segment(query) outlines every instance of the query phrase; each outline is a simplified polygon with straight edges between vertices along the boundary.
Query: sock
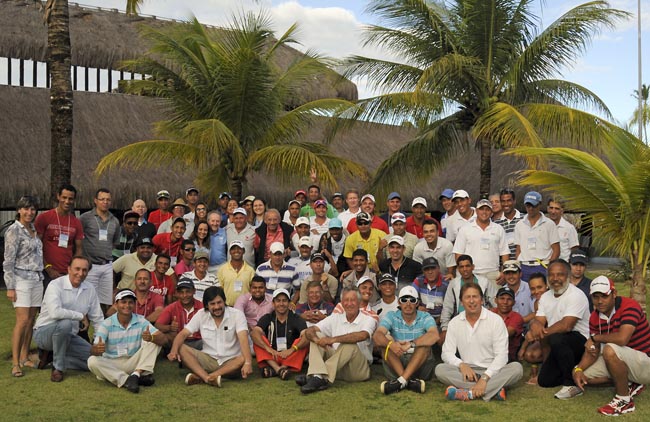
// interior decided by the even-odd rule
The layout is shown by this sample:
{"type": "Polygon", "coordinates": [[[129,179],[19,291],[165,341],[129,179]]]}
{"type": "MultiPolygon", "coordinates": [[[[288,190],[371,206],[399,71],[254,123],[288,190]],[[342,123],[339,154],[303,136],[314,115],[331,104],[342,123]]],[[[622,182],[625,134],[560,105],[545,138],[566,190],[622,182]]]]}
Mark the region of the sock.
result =
{"type": "Polygon", "coordinates": [[[401,387],[405,387],[407,385],[407,381],[401,376],[396,380],[403,386],[401,387]]]}
{"type": "Polygon", "coordinates": [[[136,371],[135,371],[130,375],[136,375],[134,376],[140,377],[140,373],[136,371]]]}
{"type": "Polygon", "coordinates": [[[615,398],[616,397],[618,399],[623,400],[627,402],[630,402],[631,400],[631,396],[624,396],[616,394],[615,398]]]}

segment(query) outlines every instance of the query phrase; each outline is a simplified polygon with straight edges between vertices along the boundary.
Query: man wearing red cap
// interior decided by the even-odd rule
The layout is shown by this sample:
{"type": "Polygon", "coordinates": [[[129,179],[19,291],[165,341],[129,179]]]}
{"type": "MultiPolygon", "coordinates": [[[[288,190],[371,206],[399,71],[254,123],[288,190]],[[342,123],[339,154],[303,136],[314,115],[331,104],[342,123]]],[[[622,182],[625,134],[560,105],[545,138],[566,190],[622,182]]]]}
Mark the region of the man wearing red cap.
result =
{"type": "Polygon", "coordinates": [[[650,326],[639,303],[628,297],[617,296],[614,283],[605,276],[598,276],[592,282],[590,288],[594,309],[590,316],[589,325],[590,336],[585,345],[585,351],[581,360],[573,370],[573,377],[577,386],[582,389],[588,384],[597,384],[613,382],[616,392],[615,397],[607,404],[597,409],[599,413],[609,416],[616,416],[635,411],[633,398],[645,388],[644,384],[650,383],[650,326]]]}

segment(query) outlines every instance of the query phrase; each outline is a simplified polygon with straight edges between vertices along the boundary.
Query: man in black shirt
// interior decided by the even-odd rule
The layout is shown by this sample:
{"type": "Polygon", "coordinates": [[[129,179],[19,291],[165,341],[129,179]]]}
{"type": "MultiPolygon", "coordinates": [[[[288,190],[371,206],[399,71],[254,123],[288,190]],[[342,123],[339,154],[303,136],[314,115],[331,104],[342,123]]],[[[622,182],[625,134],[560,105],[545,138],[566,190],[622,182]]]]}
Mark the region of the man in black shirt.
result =
{"type": "Polygon", "coordinates": [[[388,250],[390,258],[386,259],[379,263],[379,268],[381,272],[390,274],[395,277],[399,290],[404,287],[411,285],[416,277],[422,274],[421,264],[410,258],[404,256],[404,239],[400,236],[394,235],[388,239],[388,250]]]}

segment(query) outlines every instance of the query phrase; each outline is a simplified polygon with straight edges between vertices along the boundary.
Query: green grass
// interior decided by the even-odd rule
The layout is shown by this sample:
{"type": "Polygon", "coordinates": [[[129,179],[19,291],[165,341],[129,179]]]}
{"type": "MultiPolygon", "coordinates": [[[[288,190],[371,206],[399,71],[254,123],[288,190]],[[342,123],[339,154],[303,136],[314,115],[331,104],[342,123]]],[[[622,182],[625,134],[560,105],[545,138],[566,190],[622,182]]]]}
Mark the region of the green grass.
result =
{"type": "MultiPolygon", "coordinates": [[[[444,386],[434,381],[428,382],[426,393],[421,395],[406,391],[387,397],[380,393],[379,384],[384,380],[380,365],[374,365],[372,378],[369,382],[353,383],[337,382],[328,390],[307,396],[302,395],[293,381],[283,382],[278,379],[261,379],[257,370],[249,380],[231,381],[225,380],[221,389],[201,385],[189,387],[182,384],[186,371],[165,360],[159,360],[156,369],[156,384],[152,387],[144,388],[136,395],[97,380],[89,373],[70,371],[62,383],[56,384],[49,381],[50,372],[26,368],[24,377],[17,379],[10,377],[10,333],[14,322],[13,311],[7,300],[0,303],[0,332],[4,333],[0,339],[0,356],[5,357],[0,364],[0,389],[4,397],[0,410],[0,418],[8,422],[27,418],[34,421],[46,420],[69,421],[105,420],[114,417],[122,420],[168,420],[181,421],[210,416],[210,419],[246,421],[284,421],[376,420],[381,421],[410,419],[416,421],[432,419],[450,421],[494,420],[519,422],[568,420],[575,421],[606,420],[596,413],[596,408],[608,402],[614,393],[611,387],[589,388],[584,396],[568,401],[560,401],[553,398],[554,390],[525,385],[523,381],[509,392],[507,402],[449,402],[444,399],[444,386]]],[[[623,417],[627,421],[650,421],[650,392],[646,391],[636,399],[636,413],[623,417]]],[[[527,367],[523,378],[527,379],[527,367]]]]}

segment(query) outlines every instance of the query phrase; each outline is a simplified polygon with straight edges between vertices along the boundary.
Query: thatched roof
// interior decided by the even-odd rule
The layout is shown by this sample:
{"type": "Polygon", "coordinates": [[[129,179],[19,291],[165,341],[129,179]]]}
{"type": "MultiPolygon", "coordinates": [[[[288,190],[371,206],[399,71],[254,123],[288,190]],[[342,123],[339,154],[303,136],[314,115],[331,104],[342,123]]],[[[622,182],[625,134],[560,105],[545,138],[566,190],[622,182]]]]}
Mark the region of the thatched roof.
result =
{"type": "MultiPolygon", "coordinates": [[[[114,171],[97,181],[93,180],[93,171],[102,156],[120,147],[139,140],[152,139],[152,123],[163,119],[156,99],[120,94],[75,92],[72,183],[79,189],[78,208],[91,207],[93,192],[100,187],[107,187],[113,191],[117,208],[128,208],[134,198],[142,197],[153,207],[156,192],[161,189],[169,189],[173,196],[181,195],[192,182],[195,175],[190,168],[179,175],[160,169],[135,174],[127,171],[114,171]]],[[[6,174],[6,182],[0,185],[0,208],[12,208],[19,197],[26,193],[38,195],[43,206],[47,206],[50,155],[49,138],[49,93],[47,89],[0,86],[0,143],[0,166],[6,174]]],[[[361,163],[371,172],[390,154],[406,142],[412,134],[408,129],[376,124],[359,126],[336,137],[330,147],[333,152],[361,163]]],[[[436,207],[438,194],[446,187],[467,189],[474,198],[478,198],[479,158],[477,152],[471,151],[451,161],[445,170],[425,184],[398,189],[406,203],[416,196],[426,196],[431,208],[436,207]]],[[[295,189],[305,187],[309,182],[307,174],[293,186],[279,186],[267,176],[252,175],[245,193],[263,197],[273,206],[284,208],[295,189]]],[[[509,173],[522,168],[520,162],[496,156],[493,160],[493,192],[508,184],[509,173]]],[[[306,138],[316,142],[323,138],[323,126],[314,127],[306,138]]],[[[359,184],[349,183],[341,185],[342,190],[351,187],[363,188],[359,184]]],[[[383,206],[385,199],[377,198],[379,205],[383,206]]]]}
{"type": "MultiPolygon", "coordinates": [[[[148,50],[148,44],[139,37],[138,28],[144,24],[158,28],[182,23],[175,21],[156,19],[152,17],[129,16],[114,9],[102,9],[83,7],[71,2],[69,7],[72,65],[106,69],[117,69],[121,61],[138,57],[148,50]]],[[[37,3],[32,0],[1,0],[0,8],[0,56],[46,62],[47,29],[43,22],[43,16],[37,3]]],[[[298,99],[303,102],[323,98],[342,98],[355,101],[358,96],[356,87],[352,82],[340,79],[339,75],[332,71],[320,77],[304,90],[304,98],[298,99]]],[[[284,46],[278,55],[278,66],[286,68],[301,52],[284,46]]]]}

